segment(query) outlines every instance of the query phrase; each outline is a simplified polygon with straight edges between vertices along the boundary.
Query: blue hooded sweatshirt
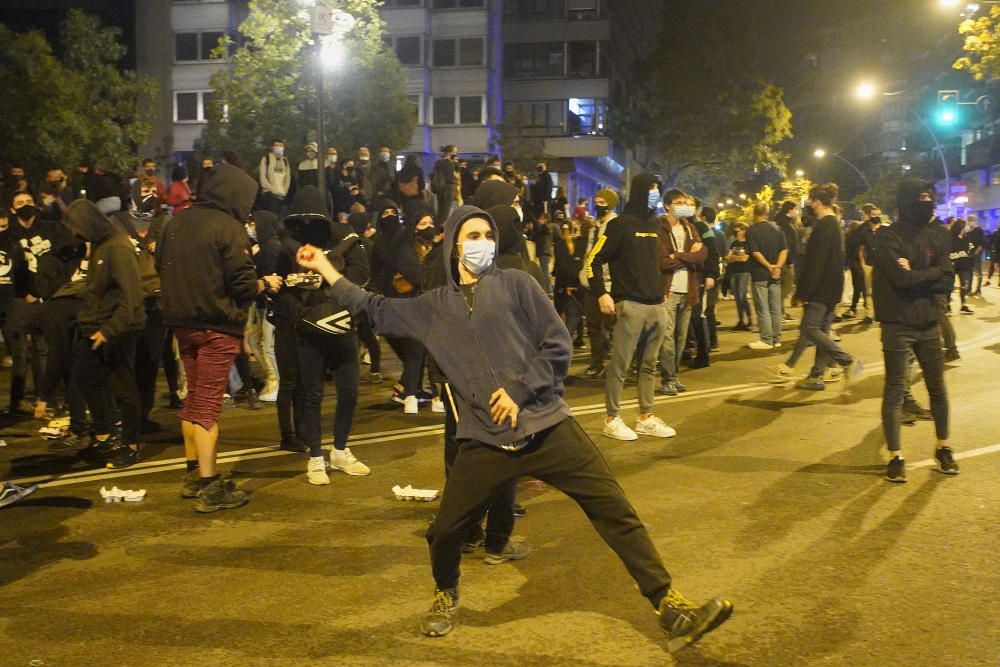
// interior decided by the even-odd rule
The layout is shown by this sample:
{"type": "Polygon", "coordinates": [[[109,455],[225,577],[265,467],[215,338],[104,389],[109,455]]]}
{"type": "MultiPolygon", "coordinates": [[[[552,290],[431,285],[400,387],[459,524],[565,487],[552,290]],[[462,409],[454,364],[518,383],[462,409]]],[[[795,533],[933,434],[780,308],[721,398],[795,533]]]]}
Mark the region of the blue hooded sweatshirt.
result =
{"type": "Polygon", "coordinates": [[[529,274],[518,270],[501,270],[494,265],[480,275],[475,291],[475,306],[471,307],[460,289],[454,252],[458,230],[465,221],[476,216],[490,222],[496,240],[499,236],[495,222],[488,213],[468,205],[455,210],[446,222],[443,257],[448,283],[411,299],[395,299],[369,293],[341,278],[329,290],[332,297],[353,312],[367,309],[380,335],[419,339],[449,379],[458,412],[457,437],[496,446],[514,443],[557,424],[571,415],[564,398],[564,381],[569,369],[572,348],[570,335],[542,288],[529,274]],[[490,418],[489,397],[501,387],[519,406],[518,427],[512,430],[509,419],[497,426],[490,418]]]}

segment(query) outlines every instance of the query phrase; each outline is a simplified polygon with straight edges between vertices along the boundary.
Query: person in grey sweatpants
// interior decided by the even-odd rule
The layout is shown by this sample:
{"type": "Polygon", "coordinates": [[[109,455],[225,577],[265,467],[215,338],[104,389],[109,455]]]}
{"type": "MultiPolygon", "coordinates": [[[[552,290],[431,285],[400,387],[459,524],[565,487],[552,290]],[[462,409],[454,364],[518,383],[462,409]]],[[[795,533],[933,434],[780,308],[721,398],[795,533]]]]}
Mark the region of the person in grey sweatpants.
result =
{"type": "Polygon", "coordinates": [[[607,416],[619,417],[621,392],[633,357],[637,349],[642,350],[642,356],[638,363],[638,400],[641,415],[651,413],[655,396],[656,370],[660,350],[667,326],[666,312],[662,304],[648,305],[632,301],[623,300],[614,305],[617,319],[613,334],[611,355],[607,373],[605,399],[607,416]]]}

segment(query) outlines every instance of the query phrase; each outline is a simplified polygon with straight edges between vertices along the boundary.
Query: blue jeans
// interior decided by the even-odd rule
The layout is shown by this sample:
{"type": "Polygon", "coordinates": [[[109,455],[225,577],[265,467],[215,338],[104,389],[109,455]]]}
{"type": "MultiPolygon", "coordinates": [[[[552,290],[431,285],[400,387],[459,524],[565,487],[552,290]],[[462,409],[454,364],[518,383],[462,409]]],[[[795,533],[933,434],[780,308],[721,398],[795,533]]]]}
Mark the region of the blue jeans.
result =
{"type": "Polygon", "coordinates": [[[766,280],[766,281],[752,281],[753,298],[760,331],[760,340],[773,345],[779,343],[781,339],[782,309],[782,302],[780,281],[766,280]]]}
{"type": "Polygon", "coordinates": [[[671,293],[666,299],[663,306],[665,313],[666,324],[663,340],[659,350],[659,366],[662,378],[664,382],[676,379],[679,361],[687,339],[688,328],[691,320],[691,310],[688,306],[688,295],[684,293],[671,293]]]}
{"type": "Polygon", "coordinates": [[[751,319],[751,308],[749,298],[749,290],[751,281],[749,272],[742,272],[731,274],[731,288],[735,299],[738,318],[740,322],[744,322],[744,314],[746,323],[750,325],[751,319]]]}

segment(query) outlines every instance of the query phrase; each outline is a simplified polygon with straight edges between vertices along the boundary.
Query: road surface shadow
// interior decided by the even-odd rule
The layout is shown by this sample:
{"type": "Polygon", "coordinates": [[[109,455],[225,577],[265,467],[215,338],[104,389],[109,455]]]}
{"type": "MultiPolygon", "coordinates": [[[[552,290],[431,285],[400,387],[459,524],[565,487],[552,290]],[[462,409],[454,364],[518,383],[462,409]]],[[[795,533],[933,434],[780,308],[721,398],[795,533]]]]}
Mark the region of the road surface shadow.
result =
{"type": "Polygon", "coordinates": [[[84,560],[93,558],[99,553],[96,544],[83,541],[63,541],[71,532],[63,523],[80,515],[92,507],[92,502],[82,498],[33,496],[3,511],[3,520],[0,526],[0,588],[28,576],[36,571],[65,559],[84,560]],[[35,511],[42,507],[49,511],[35,511]]]}

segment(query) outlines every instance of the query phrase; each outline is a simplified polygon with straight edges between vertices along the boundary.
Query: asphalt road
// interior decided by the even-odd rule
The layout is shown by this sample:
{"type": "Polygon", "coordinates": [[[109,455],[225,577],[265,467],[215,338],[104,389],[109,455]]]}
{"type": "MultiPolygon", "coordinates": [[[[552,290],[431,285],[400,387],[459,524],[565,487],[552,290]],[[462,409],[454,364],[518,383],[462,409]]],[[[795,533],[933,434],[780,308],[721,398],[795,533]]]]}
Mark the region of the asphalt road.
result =
{"type": "MultiPolygon", "coordinates": [[[[955,451],[961,455],[961,476],[948,478],[932,470],[933,428],[927,421],[903,430],[910,473],[907,485],[893,485],[883,480],[885,455],[880,429],[881,357],[877,327],[845,326],[843,345],[870,363],[859,383],[814,394],[768,383],[761,369],[785,356],[745,349],[753,335],[724,331],[712,367],[683,373],[687,394],[657,400],[657,412],[680,433],[674,440],[613,441],[599,435],[603,412],[602,383],[577,381],[567,390],[578,419],[598,443],[653,536],[680,591],[697,600],[724,593],[736,603],[734,617],[695,647],[672,656],[648,604],[573,501],[535,481],[522,481],[521,500],[529,511],[515,532],[533,547],[528,559],[489,567],[479,553],[465,557],[457,630],[441,640],[420,636],[416,620],[429,604],[433,586],[422,534],[437,504],[396,501],[390,489],[396,484],[439,489],[443,482],[440,418],[428,410],[409,418],[387,400],[389,384],[363,387],[351,450],[374,470],[369,477],[334,476],[328,488],[305,483],[305,457],[277,451],[274,410],[229,409],[222,416],[224,461],[253,499],[243,509],[198,516],[178,493],[183,464],[176,423],[165,409],[154,415],[169,428],[147,444],[144,463],[120,473],[90,470],[31,434],[38,424],[3,429],[0,470],[3,479],[44,481],[42,489],[23,503],[0,511],[0,662],[4,665],[575,665],[1000,665],[1000,617],[995,600],[1000,587],[1000,429],[996,425],[996,377],[1000,364],[999,290],[989,287],[974,316],[955,317],[963,359],[948,369],[955,451]],[[149,492],[141,504],[104,504],[98,489],[113,484],[149,492]]],[[[728,325],[734,320],[732,302],[722,303],[719,316],[728,325]]],[[[626,422],[635,419],[634,402],[625,409],[626,422]]],[[[581,353],[572,370],[582,372],[586,359],[581,353]]]]}

